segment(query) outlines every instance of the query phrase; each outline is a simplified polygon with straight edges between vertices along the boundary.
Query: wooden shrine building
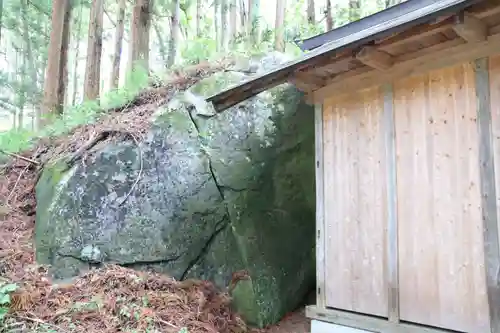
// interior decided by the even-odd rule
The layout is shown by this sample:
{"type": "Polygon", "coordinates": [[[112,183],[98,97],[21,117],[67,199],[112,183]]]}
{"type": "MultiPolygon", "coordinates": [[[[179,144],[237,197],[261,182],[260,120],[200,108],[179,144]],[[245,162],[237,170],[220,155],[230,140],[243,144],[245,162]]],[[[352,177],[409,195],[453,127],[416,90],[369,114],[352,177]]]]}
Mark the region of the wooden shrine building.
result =
{"type": "Polygon", "coordinates": [[[308,51],[302,57],[209,98],[216,110],[221,111],[276,85],[289,81],[307,94],[308,100],[316,105],[317,303],[307,308],[307,314],[312,320],[312,333],[341,332],[441,332],[500,333],[500,255],[499,244],[500,156],[500,0],[409,0],[386,10],[304,41],[301,46],[308,51]]]}

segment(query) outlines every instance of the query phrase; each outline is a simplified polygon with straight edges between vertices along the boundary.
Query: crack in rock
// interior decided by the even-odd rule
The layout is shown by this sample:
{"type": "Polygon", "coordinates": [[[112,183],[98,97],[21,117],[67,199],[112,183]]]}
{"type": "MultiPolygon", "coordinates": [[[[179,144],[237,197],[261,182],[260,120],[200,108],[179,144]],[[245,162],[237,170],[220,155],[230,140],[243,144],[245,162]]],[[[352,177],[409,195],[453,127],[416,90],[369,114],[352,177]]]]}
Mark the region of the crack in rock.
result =
{"type": "Polygon", "coordinates": [[[156,264],[169,263],[177,260],[181,258],[183,254],[178,255],[171,258],[160,259],[144,260],[140,260],[132,262],[124,262],[109,260],[96,261],[90,260],[86,260],[78,256],[72,254],[57,252],[58,255],[64,258],[71,258],[79,261],[85,264],[101,264],[105,262],[108,263],[115,263],[121,266],[126,267],[130,267],[136,265],[152,265],[156,264]]]}
{"type": "Polygon", "coordinates": [[[184,280],[189,272],[199,261],[203,257],[207,254],[210,247],[220,233],[226,229],[229,225],[229,216],[224,215],[222,219],[216,224],[214,233],[210,236],[198,255],[191,261],[189,263],[187,267],[181,276],[180,280],[184,280]]]}

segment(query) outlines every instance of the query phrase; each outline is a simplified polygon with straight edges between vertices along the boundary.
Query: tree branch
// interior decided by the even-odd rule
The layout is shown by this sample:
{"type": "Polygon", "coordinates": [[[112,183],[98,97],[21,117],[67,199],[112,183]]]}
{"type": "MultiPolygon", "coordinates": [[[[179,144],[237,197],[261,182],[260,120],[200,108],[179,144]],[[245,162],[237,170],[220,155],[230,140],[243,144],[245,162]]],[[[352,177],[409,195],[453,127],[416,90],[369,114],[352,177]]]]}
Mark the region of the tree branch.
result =
{"type": "Polygon", "coordinates": [[[105,14],[113,26],[116,28],[116,24],[109,14],[105,8],[103,9],[105,14]]]}
{"type": "Polygon", "coordinates": [[[38,5],[34,4],[31,0],[27,0],[27,3],[36,9],[43,14],[50,18],[51,17],[51,13],[48,12],[42,8],[38,5]]]}

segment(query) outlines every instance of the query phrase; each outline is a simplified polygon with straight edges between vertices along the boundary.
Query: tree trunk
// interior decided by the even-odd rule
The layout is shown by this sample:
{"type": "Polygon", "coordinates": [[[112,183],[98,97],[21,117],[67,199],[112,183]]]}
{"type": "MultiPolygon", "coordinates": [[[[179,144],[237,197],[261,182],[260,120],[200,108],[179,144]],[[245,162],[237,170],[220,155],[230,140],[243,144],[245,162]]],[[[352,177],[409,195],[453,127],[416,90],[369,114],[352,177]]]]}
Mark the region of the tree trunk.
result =
{"type": "Polygon", "coordinates": [[[215,35],[216,47],[216,51],[219,52],[220,50],[221,41],[220,24],[220,17],[219,13],[220,9],[219,2],[221,0],[214,0],[213,7],[214,5],[214,23],[215,35]]]}
{"type": "MultiPolygon", "coordinates": [[[[48,59],[44,83],[44,97],[41,112],[43,116],[53,113],[62,113],[63,96],[60,96],[60,82],[64,76],[61,72],[61,63],[64,58],[62,54],[63,48],[63,36],[66,12],[67,14],[69,11],[69,0],[53,0],[52,7],[51,27],[52,25],[48,50],[48,59]]],[[[39,118],[37,127],[41,129],[42,122],[39,118]]]]}
{"type": "Polygon", "coordinates": [[[254,45],[258,45],[260,38],[260,28],[259,30],[260,25],[259,20],[260,22],[260,0],[249,0],[249,6],[248,13],[249,23],[248,25],[249,29],[250,43],[254,45]]]}
{"type": "Polygon", "coordinates": [[[275,25],[275,49],[281,52],[284,52],[285,48],[284,37],[284,22],[286,7],[286,0],[277,0],[276,12],[275,25]]]}
{"type": "Polygon", "coordinates": [[[179,38],[180,31],[179,27],[180,7],[180,0],[174,0],[172,4],[173,6],[173,14],[171,20],[171,36],[169,46],[168,60],[167,65],[170,69],[175,63],[177,53],[177,49],[179,38]]]}
{"type": "MultiPolygon", "coordinates": [[[[129,45],[130,52],[129,54],[128,71],[132,71],[136,66],[140,66],[144,71],[149,72],[149,34],[151,23],[151,14],[153,7],[153,0],[136,0],[133,8],[131,32],[131,41],[129,45]]],[[[180,0],[176,0],[177,3],[180,0]]]]}
{"type": "Polygon", "coordinates": [[[326,31],[329,31],[333,29],[333,22],[332,9],[331,0],[326,0],[326,8],[325,12],[326,24],[326,31]]]}
{"type": "Polygon", "coordinates": [[[314,24],[316,23],[315,14],[315,5],[314,0],[308,0],[307,11],[308,23],[310,24],[314,24]]]}
{"type": "Polygon", "coordinates": [[[3,10],[3,0],[0,0],[0,43],[1,41],[2,30],[2,26],[3,10]]]}
{"type": "Polygon", "coordinates": [[[17,96],[16,100],[17,108],[17,129],[23,129],[24,125],[24,110],[26,95],[26,90],[28,86],[26,78],[26,66],[25,55],[22,59],[22,64],[20,58],[19,50],[16,50],[15,55],[15,68],[14,77],[18,83],[19,82],[20,86],[17,92],[16,91],[17,96]]]}
{"type": "Polygon", "coordinates": [[[402,2],[402,0],[386,0],[385,3],[385,8],[388,8],[398,4],[402,2]]]}
{"type": "Polygon", "coordinates": [[[84,100],[94,100],[99,97],[100,89],[100,68],[102,49],[103,19],[103,5],[104,0],[93,0],[90,13],[87,52],[86,66],[84,86],[84,100]]]}
{"type": "Polygon", "coordinates": [[[243,31],[247,32],[248,30],[247,23],[248,25],[248,19],[246,9],[246,1],[244,0],[240,0],[240,23],[242,30],[243,31]]]}
{"type": "Polygon", "coordinates": [[[228,1],[226,0],[220,0],[220,4],[221,26],[221,50],[225,52],[228,48],[228,38],[229,34],[228,27],[228,1]]]}
{"type": "Polygon", "coordinates": [[[80,6],[80,12],[78,18],[78,20],[75,37],[75,58],[73,66],[73,75],[72,73],[73,81],[73,86],[72,93],[71,105],[76,105],[76,100],[78,89],[78,68],[80,48],[79,41],[79,37],[81,34],[82,25],[83,17],[83,6],[80,6]]]}
{"type": "Polygon", "coordinates": [[[230,38],[233,42],[237,35],[238,31],[237,21],[238,9],[238,0],[231,0],[230,11],[230,38]]]}
{"type": "Polygon", "coordinates": [[[31,95],[31,101],[33,105],[39,105],[39,92],[37,88],[38,78],[35,62],[32,50],[32,42],[30,38],[29,32],[28,11],[28,5],[27,0],[21,0],[22,16],[22,23],[23,33],[25,48],[25,52],[24,66],[30,68],[26,69],[29,71],[29,78],[31,82],[30,89],[31,95]]]}
{"type": "Polygon", "coordinates": [[[126,4],[126,0],[119,0],[119,7],[117,17],[115,36],[115,48],[113,57],[111,77],[110,88],[115,90],[119,85],[119,81],[120,67],[122,48],[124,32],[124,27],[126,4]]]}
{"type": "Polygon", "coordinates": [[[202,35],[202,28],[201,26],[203,13],[202,12],[202,0],[197,0],[196,5],[196,35],[199,39],[202,35]]]}
{"type": "Polygon", "coordinates": [[[168,64],[169,59],[167,46],[164,41],[158,20],[157,20],[153,23],[153,27],[155,31],[159,45],[160,49],[159,51],[163,61],[167,64],[168,64]]]}
{"type": "Polygon", "coordinates": [[[64,105],[66,98],[66,93],[68,85],[68,70],[69,48],[70,44],[71,12],[71,4],[69,4],[66,12],[65,12],[63,29],[62,44],[61,50],[60,73],[61,76],[59,81],[58,90],[58,94],[61,99],[61,105],[64,105]]]}
{"type": "Polygon", "coordinates": [[[360,13],[361,8],[360,4],[360,0],[349,0],[349,22],[351,22],[359,20],[361,16],[360,13]]]}

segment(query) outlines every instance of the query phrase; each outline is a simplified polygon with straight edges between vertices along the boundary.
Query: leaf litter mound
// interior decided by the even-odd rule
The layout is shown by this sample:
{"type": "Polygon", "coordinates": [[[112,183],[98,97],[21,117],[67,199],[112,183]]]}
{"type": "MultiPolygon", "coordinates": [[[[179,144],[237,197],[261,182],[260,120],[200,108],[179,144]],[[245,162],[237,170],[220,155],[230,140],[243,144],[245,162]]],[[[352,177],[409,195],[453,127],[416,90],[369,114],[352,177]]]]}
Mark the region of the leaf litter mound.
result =
{"type": "Polygon", "coordinates": [[[184,90],[201,79],[224,70],[232,64],[226,60],[215,64],[206,63],[188,68],[167,81],[146,88],[125,106],[110,110],[95,123],[75,127],[68,135],[40,140],[32,150],[16,155],[0,168],[0,285],[13,282],[19,288],[10,295],[11,306],[2,324],[0,320],[0,332],[161,332],[188,333],[245,332],[249,331],[241,318],[231,310],[228,293],[216,289],[211,282],[194,280],[176,281],[169,277],[153,273],[140,272],[113,265],[106,265],[99,269],[91,271],[66,284],[57,285],[52,282],[47,267],[36,264],[33,240],[36,207],[35,186],[44,164],[55,157],[66,156],[73,162],[80,159],[101,141],[131,139],[138,143],[148,128],[150,117],[158,107],[167,103],[177,91],[184,90]]]}

